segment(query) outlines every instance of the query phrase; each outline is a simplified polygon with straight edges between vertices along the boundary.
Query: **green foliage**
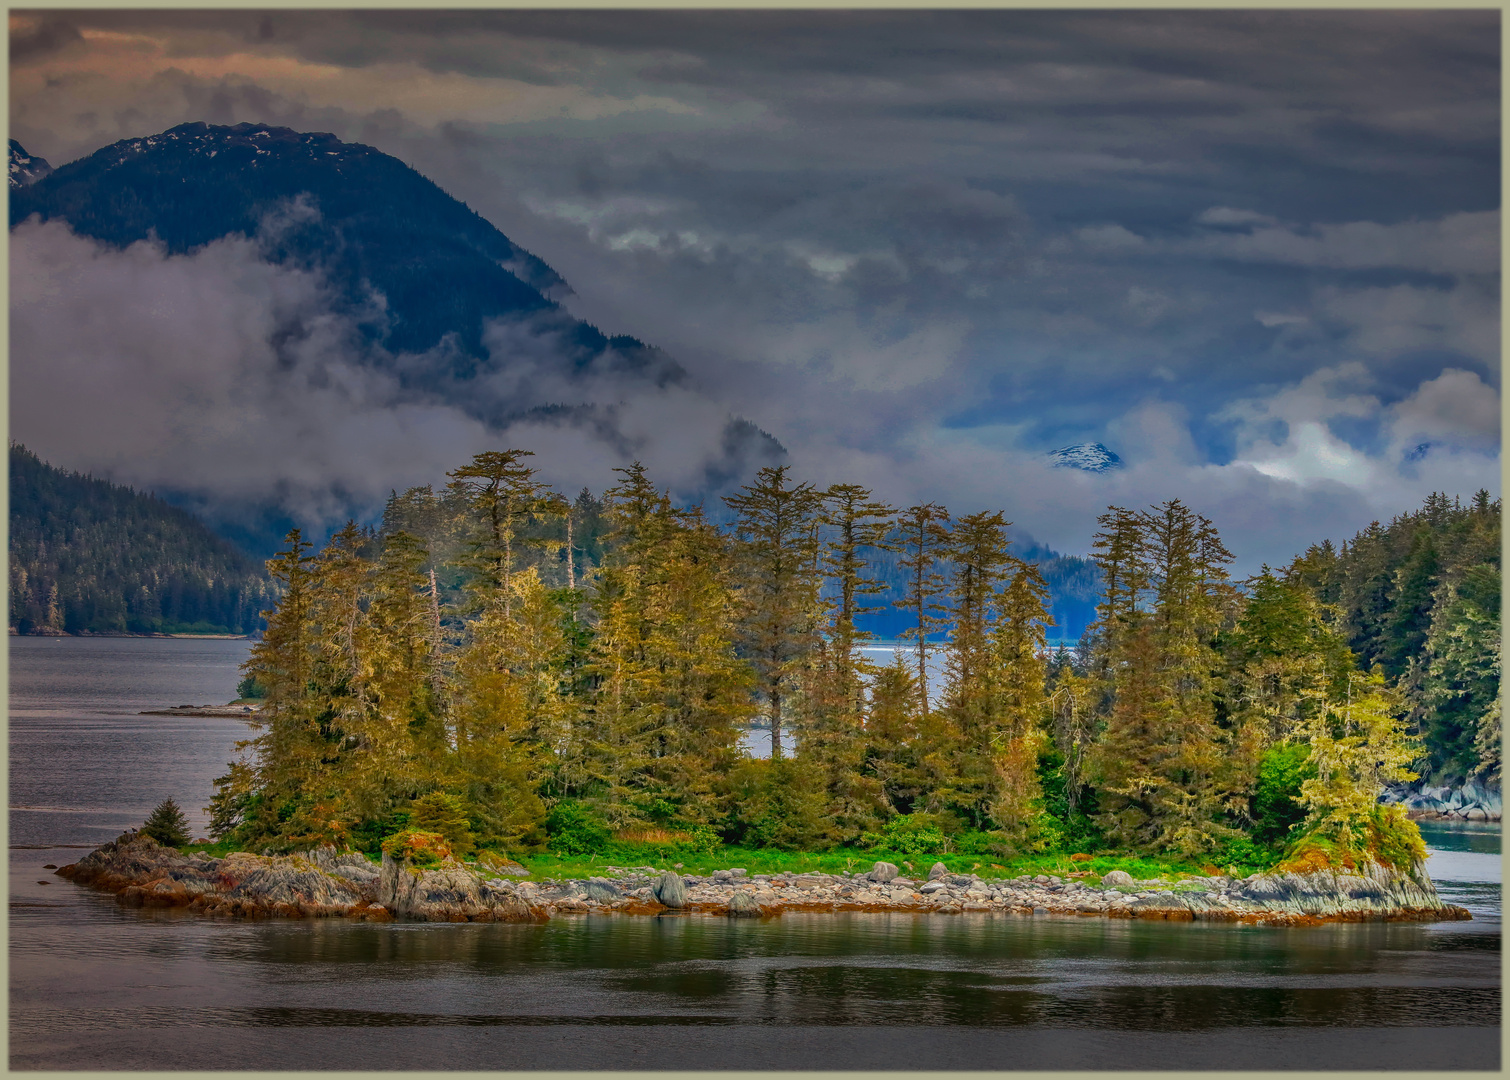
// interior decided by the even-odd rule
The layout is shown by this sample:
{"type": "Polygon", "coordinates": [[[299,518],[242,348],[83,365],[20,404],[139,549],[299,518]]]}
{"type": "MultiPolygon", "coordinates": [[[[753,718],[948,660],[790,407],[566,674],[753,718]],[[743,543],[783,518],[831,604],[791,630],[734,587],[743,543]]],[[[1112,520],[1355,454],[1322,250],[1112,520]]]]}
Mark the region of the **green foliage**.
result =
{"type": "Polygon", "coordinates": [[[176,802],[170,797],[155,807],[140,830],[142,834],[147,836],[166,846],[173,847],[182,847],[190,842],[187,819],[176,802]]]}
{"type": "Polygon", "coordinates": [[[398,810],[379,819],[367,819],[359,822],[352,827],[350,836],[352,847],[372,857],[380,853],[383,841],[395,834],[403,831],[409,826],[411,813],[407,810],[398,810]]]}
{"type": "Polygon", "coordinates": [[[438,834],[444,838],[458,857],[465,857],[475,849],[475,838],[463,801],[456,796],[442,791],[434,791],[422,796],[411,804],[409,828],[421,832],[438,834]]]}
{"type": "Polygon", "coordinates": [[[942,853],[949,842],[938,816],[925,813],[914,813],[895,817],[887,822],[881,833],[865,833],[861,840],[870,846],[908,855],[942,853]]]}
{"type": "Polygon", "coordinates": [[[1306,810],[1300,801],[1303,782],[1316,776],[1316,768],[1310,757],[1310,747],[1304,743],[1282,743],[1269,748],[1260,759],[1257,785],[1253,799],[1254,822],[1253,839],[1262,845],[1284,844],[1292,829],[1305,820],[1306,810]]]}
{"type": "Polygon", "coordinates": [[[247,676],[238,682],[236,692],[238,699],[247,700],[260,700],[266,695],[266,688],[253,676],[247,676]]]}
{"type": "Polygon", "coordinates": [[[573,800],[561,800],[552,807],[545,820],[549,849],[565,855],[593,855],[605,853],[610,847],[612,838],[609,830],[583,803],[573,800]]]}
{"type": "Polygon", "coordinates": [[[723,830],[726,842],[753,847],[772,847],[787,850],[820,850],[833,845],[826,838],[824,776],[799,757],[775,760],[745,759],[735,766],[730,777],[732,810],[723,830]]]}
{"type": "Polygon", "coordinates": [[[14,442],[10,447],[9,530],[9,624],[19,632],[250,633],[262,626],[261,611],[275,600],[277,593],[259,565],[189,514],[152,496],[81,474],[56,469],[14,442]]]}
{"type": "Polygon", "coordinates": [[[453,857],[454,853],[446,838],[437,833],[406,829],[389,837],[382,842],[381,852],[396,861],[406,861],[414,867],[421,869],[430,869],[440,866],[444,861],[453,857]]]}
{"type": "Polygon", "coordinates": [[[1301,872],[1329,868],[1355,869],[1367,860],[1405,872],[1413,872],[1426,858],[1426,846],[1417,826],[1399,805],[1374,806],[1366,816],[1361,828],[1351,832],[1317,829],[1303,833],[1294,839],[1286,850],[1278,869],[1301,872]]]}

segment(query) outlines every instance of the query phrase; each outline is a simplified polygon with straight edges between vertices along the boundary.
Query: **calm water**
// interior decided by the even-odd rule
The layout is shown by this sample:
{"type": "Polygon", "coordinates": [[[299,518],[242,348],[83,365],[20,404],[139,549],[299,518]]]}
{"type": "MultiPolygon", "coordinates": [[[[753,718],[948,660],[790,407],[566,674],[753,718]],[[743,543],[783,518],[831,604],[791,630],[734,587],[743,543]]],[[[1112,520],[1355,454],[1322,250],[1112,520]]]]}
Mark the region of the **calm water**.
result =
{"type": "Polygon", "coordinates": [[[685,917],[557,919],[545,926],[389,926],[324,922],[221,922],[170,911],[130,911],[46,872],[136,822],[168,794],[198,816],[245,725],[237,721],[135,716],[141,708],[225,702],[232,696],[246,642],[145,639],[11,639],[10,1049],[12,1067],[87,1069],[797,1069],[1211,1068],[1496,1069],[1499,1061],[1499,829],[1430,829],[1431,866],[1444,894],[1475,911],[1473,923],[1332,926],[1298,930],[1046,918],[811,916],[740,922],[685,917]]]}

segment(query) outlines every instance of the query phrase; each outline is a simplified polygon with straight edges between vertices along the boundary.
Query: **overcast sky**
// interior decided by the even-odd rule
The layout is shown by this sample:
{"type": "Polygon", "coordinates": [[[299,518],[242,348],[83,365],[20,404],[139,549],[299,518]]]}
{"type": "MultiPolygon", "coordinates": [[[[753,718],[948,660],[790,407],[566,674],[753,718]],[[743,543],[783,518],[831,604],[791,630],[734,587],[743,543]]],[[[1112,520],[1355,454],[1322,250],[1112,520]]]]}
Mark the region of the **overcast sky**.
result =
{"type": "MultiPolygon", "coordinates": [[[[1214,520],[1246,570],[1416,506],[1429,490],[1499,492],[1499,12],[280,12],[12,14],[11,136],[56,166],[116,141],[190,121],[274,123],[367,143],[407,161],[559,271],[575,291],[568,307],[608,333],[629,333],[666,350],[689,371],[703,400],[751,419],[786,444],[802,478],[866,483],[897,504],[934,499],[959,512],[1001,507],[1029,534],[1066,552],[1083,552],[1106,504],[1141,505],[1177,495],[1214,520]],[[1098,476],[1045,469],[1042,453],[1076,441],[1102,441],[1128,462],[1125,472],[1098,476]]],[[[76,238],[41,230],[12,243],[14,334],[46,341],[92,255],[68,254],[76,238]]],[[[97,423],[88,431],[49,430],[44,457],[152,486],[214,485],[122,434],[112,454],[97,423]]],[[[442,470],[485,433],[403,423],[364,418],[364,459],[442,470]]],[[[70,385],[40,376],[12,398],[13,435],[70,385]]],[[[153,273],[137,265],[118,303],[149,311],[153,273]]],[[[190,342],[148,349],[166,365],[195,363],[190,342]]],[[[43,345],[11,360],[44,372],[43,345]]]]}

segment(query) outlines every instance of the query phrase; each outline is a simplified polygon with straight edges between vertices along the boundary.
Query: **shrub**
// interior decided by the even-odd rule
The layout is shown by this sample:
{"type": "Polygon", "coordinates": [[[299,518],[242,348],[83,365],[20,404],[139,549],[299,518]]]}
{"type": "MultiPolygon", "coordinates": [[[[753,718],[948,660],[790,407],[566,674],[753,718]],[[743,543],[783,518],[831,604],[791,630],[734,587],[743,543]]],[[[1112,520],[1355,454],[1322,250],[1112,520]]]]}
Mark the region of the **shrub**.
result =
{"type": "Polygon", "coordinates": [[[874,847],[880,847],[906,855],[944,853],[948,844],[948,839],[936,815],[919,812],[914,814],[898,815],[887,822],[880,834],[870,833],[862,834],[862,841],[874,847]]]}
{"type": "Polygon", "coordinates": [[[724,830],[725,839],[732,843],[757,848],[812,851],[832,847],[831,822],[825,817],[826,791],[823,775],[801,759],[784,758],[779,760],[745,759],[730,774],[734,808],[724,830]]]}
{"type": "Polygon", "coordinates": [[[178,804],[171,797],[166,799],[153,810],[142,827],[141,833],[155,840],[160,844],[171,847],[181,847],[189,844],[191,839],[186,818],[178,804]]]}
{"type": "Polygon", "coordinates": [[[238,699],[251,700],[263,699],[267,689],[253,676],[247,676],[238,682],[236,690],[238,699]]]}
{"type": "Polygon", "coordinates": [[[579,856],[602,854],[611,846],[612,838],[608,828],[592,814],[588,807],[574,800],[561,800],[550,810],[545,822],[549,847],[558,854],[579,856]]]}
{"type": "Polygon", "coordinates": [[[387,838],[381,845],[382,853],[397,861],[407,861],[417,868],[426,869],[438,866],[446,859],[452,857],[454,853],[444,837],[438,834],[410,829],[406,829],[387,838]]]}
{"type": "Polygon", "coordinates": [[[1376,806],[1367,827],[1367,845],[1370,854],[1383,865],[1406,871],[1410,871],[1427,857],[1426,847],[1417,825],[1407,817],[1404,808],[1398,805],[1376,806]]]}
{"type": "Polygon", "coordinates": [[[462,801],[454,795],[440,791],[433,791],[415,800],[410,807],[409,827],[422,832],[436,833],[443,836],[458,857],[464,857],[475,848],[475,840],[470,821],[462,801]]]}

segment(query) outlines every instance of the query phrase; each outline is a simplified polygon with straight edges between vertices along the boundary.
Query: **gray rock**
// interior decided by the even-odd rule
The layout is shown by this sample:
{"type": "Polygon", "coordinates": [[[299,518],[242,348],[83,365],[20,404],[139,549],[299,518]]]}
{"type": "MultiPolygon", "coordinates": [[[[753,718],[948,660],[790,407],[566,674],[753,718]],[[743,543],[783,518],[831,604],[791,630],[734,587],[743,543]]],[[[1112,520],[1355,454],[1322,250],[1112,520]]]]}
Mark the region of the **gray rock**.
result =
{"type": "Polygon", "coordinates": [[[946,876],[949,872],[947,867],[941,862],[936,862],[930,869],[928,876],[928,881],[935,881],[946,876]]]}
{"type": "Polygon", "coordinates": [[[718,883],[726,883],[733,880],[733,873],[726,869],[715,871],[711,877],[713,882],[718,883]]]}
{"type": "Polygon", "coordinates": [[[619,888],[610,882],[595,879],[587,882],[584,891],[588,900],[603,903],[608,903],[621,898],[622,894],[619,888]]]}
{"type": "Polygon", "coordinates": [[[866,876],[870,881],[881,883],[890,882],[898,876],[899,870],[897,866],[883,861],[878,861],[866,876]]]}
{"type": "Polygon", "coordinates": [[[688,901],[686,884],[681,876],[669,870],[658,878],[652,888],[656,900],[667,908],[679,909],[685,907],[688,901]]]}
{"type": "Polygon", "coordinates": [[[739,879],[747,877],[748,871],[744,868],[730,868],[729,872],[734,878],[739,879]]]}
{"type": "Polygon", "coordinates": [[[732,917],[754,917],[760,914],[759,906],[753,894],[745,890],[736,890],[730,898],[728,908],[728,914],[732,917]]]}
{"type": "Polygon", "coordinates": [[[1464,815],[1467,820],[1474,821],[1483,821],[1488,819],[1488,814],[1481,806],[1475,805],[1466,810],[1464,815]]]}
{"type": "Polygon", "coordinates": [[[952,874],[944,879],[949,885],[959,887],[969,887],[976,879],[969,875],[952,874]]]}
{"type": "Polygon", "coordinates": [[[1130,886],[1134,884],[1134,880],[1131,875],[1124,871],[1114,870],[1104,876],[1101,880],[1102,887],[1130,886]]]}

